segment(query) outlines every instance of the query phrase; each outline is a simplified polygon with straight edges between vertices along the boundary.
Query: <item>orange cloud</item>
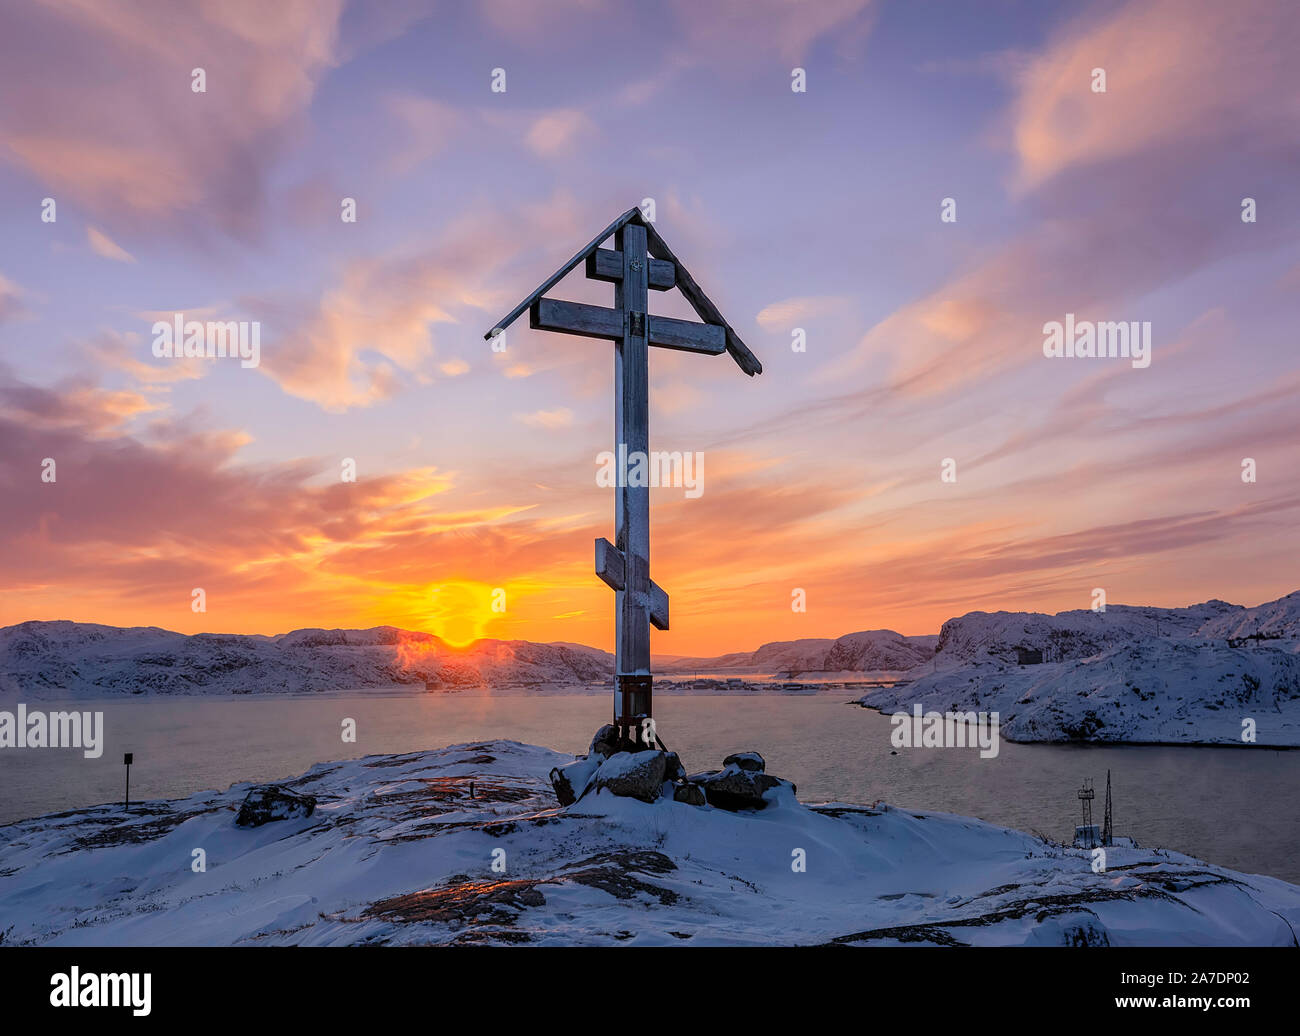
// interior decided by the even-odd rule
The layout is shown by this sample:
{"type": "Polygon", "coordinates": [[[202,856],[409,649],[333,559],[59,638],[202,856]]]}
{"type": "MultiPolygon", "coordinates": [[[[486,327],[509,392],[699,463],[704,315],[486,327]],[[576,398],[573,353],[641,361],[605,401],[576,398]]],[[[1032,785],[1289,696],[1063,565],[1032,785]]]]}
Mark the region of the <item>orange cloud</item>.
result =
{"type": "Polygon", "coordinates": [[[515,414],[516,419],[523,423],[532,427],[551,429],[563,428],[572,426],[574,422],[573,412],[567,408],[557,408],[552,410],[539,410],[531,413],[515,414]]]}

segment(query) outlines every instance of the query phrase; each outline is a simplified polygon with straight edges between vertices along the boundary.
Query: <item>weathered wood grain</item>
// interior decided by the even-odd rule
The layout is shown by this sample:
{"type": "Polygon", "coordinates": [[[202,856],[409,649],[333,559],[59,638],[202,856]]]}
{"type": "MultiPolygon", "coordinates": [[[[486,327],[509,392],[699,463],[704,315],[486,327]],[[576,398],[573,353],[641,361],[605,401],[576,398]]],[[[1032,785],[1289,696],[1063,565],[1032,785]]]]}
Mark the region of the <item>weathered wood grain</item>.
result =
{"type": "Polygon", "coordinates": [[[703,321],[707,323],[720,325],[725,329],[727,349],[743,371],[751,376],[762,372],[762,364],[746,346],[710,299],[706,295],[659,235],[652,225],[647,225],[649,251],[654,257],[674,263],[677,287],[703,321]]]}
{"type": "MultiPolygon", "coordinates": [[[[614,250],[598,248],[587,257],[586,266],[586,274],[588,278],[610,282],[618,282],[622,276],[622,255],[614,250]]],[[[648,286],[651,290],[663,291],[671,289],[675,284],[675,269],[672,263],[657,259],[650,259],[648,286]]]]}
{"type": "Polygon", "coordinates": [[[640,219],[640,211],[635,207],[626,211],[602,231],[504,317],[493,325],[484,335],[484,339],[490,339],[506,328],[547,291],[557,283],[602,243],[632,219],[640,219]]]}
{"type": "MultiPolygon", "coordinates": [[[[616,343],[616,433],[615,454],[623,444],[628,455],[649,452],[647,299],[648,295],[648,268],[646,227],[630,221],[616,233],[616,246],[623,256],[623,275],[615,287],[615,305],[623,320],[622,336],[616,343]]],[[[649,485],[632,485],[630,480],[622,477],[616,492],[617,547],[624,553],[624,589],[615,595],[619,609],[616,625],[616,675],[650,675],[649,485]]]]}
{"type": "MultiPolygon", "coordinates": [[[[530,310],[530,327],[541,330],[618,341],[623,332],[623,315],[616,309],[552,299],[543,298],[535,301],[530,310]]],[[[720,326],[654,315],[647,317],[647,336],[651,346],[716,355],[726,351],[725,329],[720,326]]]]}
{"type": "MultiPolygon", "coordinates": [[[[595,570],[598,577],[615,591],[623,591],[625,584],[625,560],[622,552],[605,538],[596,538],[595,543],[595,570]]],[[[651,623],[657,630],[669,630],[669,595],[652,580],[650,585],[651,607],[651,623]]]]}

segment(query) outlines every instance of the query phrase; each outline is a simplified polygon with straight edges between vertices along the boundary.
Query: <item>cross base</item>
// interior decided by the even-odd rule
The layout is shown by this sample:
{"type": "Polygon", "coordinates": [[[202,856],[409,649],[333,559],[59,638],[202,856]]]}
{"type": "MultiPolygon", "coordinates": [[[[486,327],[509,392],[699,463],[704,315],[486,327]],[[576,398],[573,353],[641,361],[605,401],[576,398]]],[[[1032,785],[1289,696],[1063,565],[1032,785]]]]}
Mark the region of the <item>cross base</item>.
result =
{"type": "Polygon", "coordinates": [[[624,751],[643,751],[654,747],[657,739],[652,722],[647,724],[651,716],[652,676],[618,674],[616,678],[616,701],[621,707],[617,709],[613,722],[617,731],[618,749],[624,751]]]}

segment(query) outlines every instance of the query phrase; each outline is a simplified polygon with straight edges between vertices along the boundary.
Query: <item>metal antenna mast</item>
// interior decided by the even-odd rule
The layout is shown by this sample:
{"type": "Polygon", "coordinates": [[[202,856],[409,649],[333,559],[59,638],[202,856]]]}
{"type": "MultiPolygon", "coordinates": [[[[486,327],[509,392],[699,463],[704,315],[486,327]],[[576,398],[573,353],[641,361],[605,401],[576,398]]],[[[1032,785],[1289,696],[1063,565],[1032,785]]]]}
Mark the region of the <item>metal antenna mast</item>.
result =
{"type": "Polygon", "coordinates": [[[1089,843],[1084,847],[1093,848],[1092,802],[1095,796],[1091,778],[1085,778],[1082,787],[1076,792],[1081,804],[1082,816],[1082,825],[1081,829],[1082,836],[1089,843]]]}
{"type": "Polygon", "coordinates": [[[1113,831],[1112,826],[1111,772],[1108,768],[1102,835],[1102,844],[1108,846],[1112,844],[1113,831]]]}

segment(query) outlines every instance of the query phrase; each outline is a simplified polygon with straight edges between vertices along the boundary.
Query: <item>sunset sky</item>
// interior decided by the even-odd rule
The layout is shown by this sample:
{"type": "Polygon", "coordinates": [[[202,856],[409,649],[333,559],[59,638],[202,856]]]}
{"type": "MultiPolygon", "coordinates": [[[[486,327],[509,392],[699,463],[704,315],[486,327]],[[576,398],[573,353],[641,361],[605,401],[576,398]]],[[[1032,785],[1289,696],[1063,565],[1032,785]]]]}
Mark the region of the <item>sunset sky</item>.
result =
{"type": "MultiPolygon", "coordinates": [[[[1300,10],[1288,2],[962,3],[756,0],[427,2],[2,0],[0,17],[0,626],[38,618],[244,633],[387,624],[442,634],[612,645],[612,592],[593,575],[592,539],[613,534],[613,491],[596,486],[596,454],[613,446],[613,345],[512,327],[505,353],[493,353],[482,334],[606,223],[651,197],[656,226],[766,368],[750,379],[728,358],[651,350],[651,448],[704,453],[704,494],[652,493],[652,576],[672,597],[672,630],[652,635],[656,654],[713,654],[770,641],[885,627],[921,634],[968,610],[1087,608],[1099,586],[1110,602],[1180,606],[1216,597],[1251,606],[1300,588],[1300,306],[1300,10]],[[151,325],[178,312],[197,319],[260,321],[262,364],[154,358],[151,325]],[[1069,314],[1096,321],[1151,321],[1152,361],[1045,358],[1043,324],[1069,314]],[[357,222],[340,220],[342,198],[357,199],[357,222]],[[940,221],[942,199],[955,199],[957,222],[940,221]],[[806,70],[807,92],[791,91],[793,68],[806,70]],[[357,482],[341,481],[343,458],[356,460],[357,482]],[[1242,481],[1243,457],[1256,460],[1257,482],[1242,481]],[[807,352],[791,350],[793,328],[806,330],[807,352]],[[807,612],[791,611],[793,589],[806,590],[807,612]]],[[[553,295],[611,305],[611,286],[586,282],[579,269],[553,295]]],[[[662,314],[694,316],[674,292],[650,299],[662,314]]]]}

